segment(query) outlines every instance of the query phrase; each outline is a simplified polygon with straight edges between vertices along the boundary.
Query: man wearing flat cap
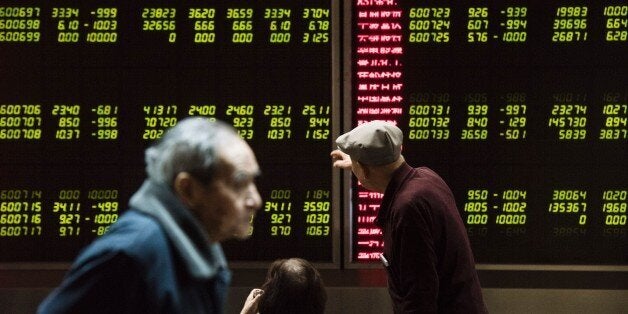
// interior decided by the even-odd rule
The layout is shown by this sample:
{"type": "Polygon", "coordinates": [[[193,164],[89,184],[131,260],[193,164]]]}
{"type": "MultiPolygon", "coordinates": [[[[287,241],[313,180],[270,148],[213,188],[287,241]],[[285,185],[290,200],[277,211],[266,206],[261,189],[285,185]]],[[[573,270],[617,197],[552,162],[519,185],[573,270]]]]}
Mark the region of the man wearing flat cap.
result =
{"type": "Polygon", "coordinates": [[[402,131],[392,123],[381,121],[372,121],[360,125],[336,139],[337,149],[331,153],[334,167],[350,169],[366,189],[384,194],[376,221],[382,230],[384,238],[384,252],[383,257],[388,275],[388,287],[395,313],[487,313],[466,230],[456,206],[454,197],[448,186],[440,176],[427,167],[414,168],[407,164],[401,153],[403,137],[402,131]]]}

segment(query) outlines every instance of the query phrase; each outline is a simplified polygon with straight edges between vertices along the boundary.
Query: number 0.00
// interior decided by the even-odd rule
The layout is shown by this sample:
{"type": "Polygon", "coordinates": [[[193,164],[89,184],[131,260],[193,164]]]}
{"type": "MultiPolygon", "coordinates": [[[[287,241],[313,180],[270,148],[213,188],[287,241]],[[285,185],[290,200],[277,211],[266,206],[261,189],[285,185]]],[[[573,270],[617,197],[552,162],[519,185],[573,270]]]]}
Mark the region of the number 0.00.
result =
{"type": "Polygon", "coordinates": [[[627,221],[627,216],[625,215],[607,215],[605,220],[605,224],[607,225],[620,226],[618,225],[625,226],[627,221]]]}
{"type": "Polygon", "coordinates": [[[290,37],[291,39],[290,33],[271,33],[270,36],[270,42],[273,43],[286,43],[290,42],[290,37]]]}
{"type": "Polygon", "coordinates": [[[253,40],[253,33],[234,33],[232,37],[232,42],[237,43],[251,43],[253,40]]]}
{"type": "Polygon", "coordinates": [[[484,214],[472,214],[467,216],[467,223],[468,225],[483,224],[487,224],[488,220],[488,215],[484,214]]]}
{"type": "Polygon", "coordinates": [[[79,33],[75,32],[60,32],[58,35],[58,42],[78,42],[79,37],[79,33]]]}
{"type": "Polygon", "coordinates": [[[215,42],[215,33],[196,33],[194,36],[194,42],[197,43],[211,43],[215,42]]]}

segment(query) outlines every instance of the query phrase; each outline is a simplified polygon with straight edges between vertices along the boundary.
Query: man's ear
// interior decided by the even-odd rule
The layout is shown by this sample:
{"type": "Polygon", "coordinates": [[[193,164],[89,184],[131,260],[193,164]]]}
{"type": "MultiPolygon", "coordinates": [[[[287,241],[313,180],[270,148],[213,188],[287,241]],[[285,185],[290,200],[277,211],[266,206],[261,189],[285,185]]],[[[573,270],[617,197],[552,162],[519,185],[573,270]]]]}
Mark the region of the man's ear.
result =
{"type": "Polygon", "coordinates": [[[182,201],[185,204],[189,207],[193,207],[195,200],[196,191],[195,190],[198,183],[196,179],[186,172],[181,172],[176,175],[173,184],[173,189],[175,193],[182,201]]]}

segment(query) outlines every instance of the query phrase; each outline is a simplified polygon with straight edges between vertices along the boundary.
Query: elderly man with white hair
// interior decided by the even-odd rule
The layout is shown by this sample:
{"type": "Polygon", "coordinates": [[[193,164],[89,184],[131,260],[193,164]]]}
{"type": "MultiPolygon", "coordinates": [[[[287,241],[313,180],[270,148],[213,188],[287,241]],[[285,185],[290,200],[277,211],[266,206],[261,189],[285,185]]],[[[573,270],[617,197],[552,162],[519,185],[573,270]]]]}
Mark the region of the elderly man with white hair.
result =
{"type": "Polygon", "coordinates": [[[231,277],[220,242],[230,238],[247,238],[250,218],[262,204],[254,179],[260,174],[258,163],[249,145],[227,124],[200,118],[187,118],[168,131],[161,140],[146,150],[145,157],[148,178],[130,200],[128,209],[106,234],[96,240],[79,255],[61,285],[40,305],[39,313],[223,313],[226,296],[231,277]]]}

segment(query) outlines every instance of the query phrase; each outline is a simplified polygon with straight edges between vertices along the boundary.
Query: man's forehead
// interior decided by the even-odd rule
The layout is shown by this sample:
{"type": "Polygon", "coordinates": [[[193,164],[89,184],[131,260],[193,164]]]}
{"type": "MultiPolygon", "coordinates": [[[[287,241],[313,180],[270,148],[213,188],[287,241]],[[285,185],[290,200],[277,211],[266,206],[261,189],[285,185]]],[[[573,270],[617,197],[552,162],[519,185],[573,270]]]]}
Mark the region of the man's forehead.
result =
{"type": "Polygon", "coordinates": [[[260,176],[261,175],[261,171],[257,168],[246,171],[248,170],[240,169],[236,169],[233,174],[233,178],[238,181],[243,181],[256,178],[260,176]]]}
{"type": "Polygon", "coordinates": [[[237,142],[230,145],[224,149],[219,153],[219,157],[226,168],[225,170],[229,170],[232,176],[237,179],[242,179],[259,176],[260,172],[259,166],[253,152],[248,145],[243,141],[241,142],[237,142]]]}

